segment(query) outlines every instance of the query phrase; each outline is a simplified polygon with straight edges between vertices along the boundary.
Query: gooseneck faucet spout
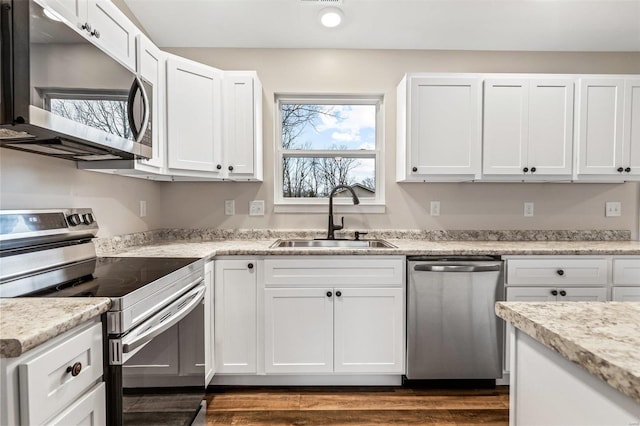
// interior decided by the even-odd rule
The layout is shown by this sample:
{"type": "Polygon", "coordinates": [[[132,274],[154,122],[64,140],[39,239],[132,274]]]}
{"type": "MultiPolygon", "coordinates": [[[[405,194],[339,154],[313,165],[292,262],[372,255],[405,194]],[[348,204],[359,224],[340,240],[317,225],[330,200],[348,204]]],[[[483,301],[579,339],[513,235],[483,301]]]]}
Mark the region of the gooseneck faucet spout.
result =
{"type": "Polygon", "coordinates": [[[328,228],[327,239],[331,240],[335,239],[334,231],[343,229],[344,225],[344,217],[341,218],[341,225],[334,225],[333,214],[333,198],[336,192],[341,189],[345,189],[351,192],[352,197],[354,206],[360,203],[359,199],[351,186],[341,184],[334,187],[330,193],[329,198],[329,211],[328,228]]]}

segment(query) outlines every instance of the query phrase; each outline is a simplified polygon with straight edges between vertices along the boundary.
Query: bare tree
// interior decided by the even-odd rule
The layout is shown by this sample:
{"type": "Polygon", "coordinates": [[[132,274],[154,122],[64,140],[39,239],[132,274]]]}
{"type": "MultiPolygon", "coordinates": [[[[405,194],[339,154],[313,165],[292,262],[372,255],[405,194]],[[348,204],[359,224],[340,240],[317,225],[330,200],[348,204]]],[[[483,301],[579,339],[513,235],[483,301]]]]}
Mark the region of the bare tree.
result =
{"type": "Polygon", "coordinates": [[[51,103],[51,112],[87,125],[128,139],[131,135],[131,130],[129,126],[126,107],[126,102],[117,100],[97,99],[58,99],[51,103]]]}

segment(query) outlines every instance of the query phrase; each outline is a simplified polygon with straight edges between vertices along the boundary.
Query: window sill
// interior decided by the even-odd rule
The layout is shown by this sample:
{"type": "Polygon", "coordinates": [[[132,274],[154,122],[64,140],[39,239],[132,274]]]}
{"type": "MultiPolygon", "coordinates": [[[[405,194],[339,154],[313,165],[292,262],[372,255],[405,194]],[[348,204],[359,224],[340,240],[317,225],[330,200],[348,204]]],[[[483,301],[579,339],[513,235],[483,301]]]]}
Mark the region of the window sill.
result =
{"type": "MultiPolygon", "coordinates": [[[[286,203],[278,203],[274,205],[274,213],[319,213],[328,214],[328,203],[318,204],[286,203]]],[[[370,214],[383,214],[386,212],[386,208],[385,204],[367,204],[361,203],[360,205],[346,204],[338,204],[334,203],[333,209],[335,214],[359,214],[363,213],[370,214]]]]}

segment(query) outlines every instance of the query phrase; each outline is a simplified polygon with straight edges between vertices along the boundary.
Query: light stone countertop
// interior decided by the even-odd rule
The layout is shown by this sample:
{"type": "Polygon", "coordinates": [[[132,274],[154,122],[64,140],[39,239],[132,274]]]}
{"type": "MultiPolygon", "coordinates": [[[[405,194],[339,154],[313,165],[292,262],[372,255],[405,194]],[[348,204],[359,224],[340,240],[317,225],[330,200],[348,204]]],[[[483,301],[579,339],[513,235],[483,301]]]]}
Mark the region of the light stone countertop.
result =
{"type": "Polygon", "coordinates": [[[111,304],[110,298],[96,297],[93,298],[0,298],[0,358],[8,358],[20,356],[25,352],[107,311],[111,304]]]}
{"type": "Polygon", "coordinates": [[[268,248],[276,239],[265,240],[190,241],[175,241],[156,243],[132,247],[113,253],[100,253],[104,256],[161,257],[188,257],[211,258],[215,256],[245,255],[250,256],[291,255],[461,255],[640,255],[640,241],[435,241],[396,239],[387,239],[398,248],[268,248]]]}
{"type": "Polygon", "coordinates": [[[640,403],[640,302],[498,302],[495,309],[498,316],[510,322],[521,331],[573,362],[585,368],[588,372],[604,381],[616,389],[640,403]]]}

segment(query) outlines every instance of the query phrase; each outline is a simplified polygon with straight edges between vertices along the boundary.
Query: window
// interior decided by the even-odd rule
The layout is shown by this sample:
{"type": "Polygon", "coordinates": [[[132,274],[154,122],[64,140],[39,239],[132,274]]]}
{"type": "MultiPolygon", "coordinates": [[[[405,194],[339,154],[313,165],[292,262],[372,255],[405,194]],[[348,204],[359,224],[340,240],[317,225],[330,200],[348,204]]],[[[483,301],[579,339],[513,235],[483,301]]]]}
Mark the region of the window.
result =
{"type": "MultiPolygon", "coordinates": [[[[325,211],[330,191],[338,184],[352,185],[362,204],[352,209],[359,211],[384,212],[384,198],[382,170],[382,135],[381,116],[382,98],[378,96],[289,96],[279,95],[277,99],[277,128],[275,198],[276,212],[296,212],[325,211]]],[[[334,197],[334,204],[352,206],[350,194],[346,191],[338,191],[334,197]]]]}
{"type": "Polygon", "coordinates": [[[45,109],[52,113],[130,140],[134,140],[130,127],[127,115],[127,99],[128,93],[124,91],[116,95],[111,89],[107,94],[99,90],[49,89],[41,89],[40,93],[43,98],[45,109]]]}

